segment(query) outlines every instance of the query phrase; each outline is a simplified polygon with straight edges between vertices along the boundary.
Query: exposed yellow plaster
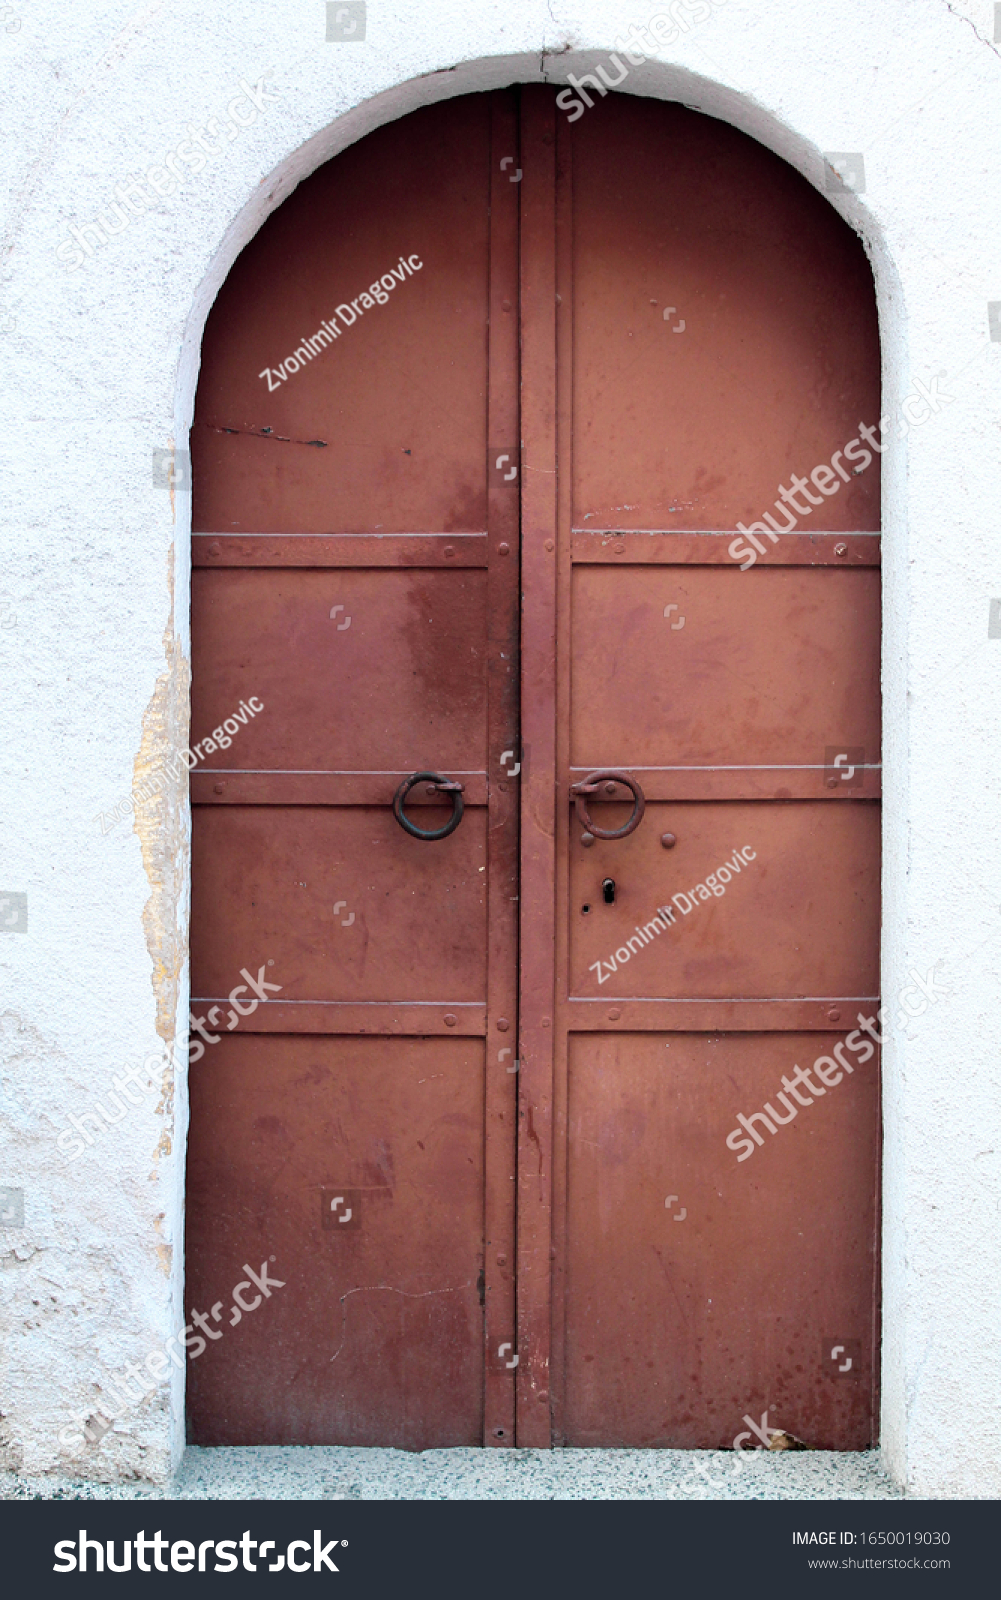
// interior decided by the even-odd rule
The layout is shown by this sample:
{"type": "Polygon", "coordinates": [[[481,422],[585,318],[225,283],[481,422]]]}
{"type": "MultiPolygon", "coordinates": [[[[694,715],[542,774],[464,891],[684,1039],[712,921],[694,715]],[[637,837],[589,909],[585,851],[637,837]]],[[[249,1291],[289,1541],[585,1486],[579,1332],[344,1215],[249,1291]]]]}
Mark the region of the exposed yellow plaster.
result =
{"type": "MultiPolygon", "coordinates": [[[[134,831],[139,840],[143,865],[152,892],[143,909],[144,932],[153,967],[151,980],[156,1000],[156,1031],[169,1049],[173,1046],[179,983],[187,947],[187,906],[185,889],[190,848],[187,820],[187,772],[177,753],[186,748],[188,733],[190,669],[175,630],[175,547],[171,544],[168,554],[169,615],[163,638],[167,668],[158,678],[142,721],[142,736],[133,771],[134,831]],[[167,761],[176,765],[176,778],[167,773],[164,788],[156,792],[149,781],[155,772],[163,773],[167,761]]],[[[173,1066],[165,1063],[162,1109],[173,1109],[173,1066]]],[[[164,1153],[170,1152],[169,1133],[164,1153]]]]}
{"type": "Polygon", "coordinates": [[[169,1279],[171,1275],[173,1260],[173,1246],[162,1239],[163,1225],[166,1216],[161,1212],[154,1219],[154,1227],[161,1240],[156,1244],[156,1252],[159,1265],[165,1276],[169,1279]]]}

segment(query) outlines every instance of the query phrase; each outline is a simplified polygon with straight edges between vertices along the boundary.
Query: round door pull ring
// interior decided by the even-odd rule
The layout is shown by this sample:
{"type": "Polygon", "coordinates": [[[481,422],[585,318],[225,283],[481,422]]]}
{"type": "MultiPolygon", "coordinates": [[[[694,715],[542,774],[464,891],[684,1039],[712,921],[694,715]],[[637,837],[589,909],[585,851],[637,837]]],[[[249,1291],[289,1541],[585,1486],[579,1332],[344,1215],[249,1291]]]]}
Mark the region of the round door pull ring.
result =
{"type": "Polygon", "coordinates": [[[422,771],[413,774],[402,782],[395,793],[393,801],[393,812],[400,826],[413,837],[426,841],[442,840],[456,830],[463,817],[464,805],[462,797],[463,784],[453,782],[434,772],[422,771]],[[404,803],[411,789],[421,782],[428,782],[434,790],[451,795],[453,808],[451,818],[439,829],[422,829],[405,814],[404,803]]]}
{"type": "Polygon", "coordinates": [[[640,785],[637,780],[627,773],[615,771],[600,771],[591,774],[585,779],[571,785],[570,794],[574,801],[578,821],[584,829],[581,842],[584,846],[590,846],[595,838],[610,840],[625,837],[637,828],[644,815],[645,799],[640,785]],[[634,804],[632,813],[627,821],[621,828],[612,830],[601,828],[592,821],[587,808],[588,797],[595,795],[599,785],[604,785],[606,797],[614,793],[615,784],[621,784],[632,792],[634,804]]]}

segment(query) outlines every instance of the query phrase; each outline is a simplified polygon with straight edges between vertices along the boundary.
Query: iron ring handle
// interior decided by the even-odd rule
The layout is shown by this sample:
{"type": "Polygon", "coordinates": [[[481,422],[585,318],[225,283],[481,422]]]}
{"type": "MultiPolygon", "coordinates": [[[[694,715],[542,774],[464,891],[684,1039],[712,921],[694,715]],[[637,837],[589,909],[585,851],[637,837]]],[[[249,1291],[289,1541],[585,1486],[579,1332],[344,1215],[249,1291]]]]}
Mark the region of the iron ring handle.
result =
{"type": "Polygon", "coordinates": [[[443,839],[455,831],[462,819],[464,808],[462,796],[463,785],[449,780],[437,773],[425,771],[415,773],[401,783],[394,796],[393,812],[401,827],[415,838],[427,841],[443,839]],[[407,817],[403,809],[406,798],[412,788],[422,781],[429,781],[438,790],[451,795],[453,807],[452,816],[445,825],[437,829],[422,829],[407,817]]]}
{"type": "Polygon", "coordinates": [[[577,817],[586,831],[595,837],[607,840],[621,839],[635,830],[642,819],[645,809],[645,798],[639,783],[628,774],[616,771],[600,771],[591,774],[585,779],[572,785],[570,792],[575,801],[577,817]],[[601,782],[613,782],[621,784],[632,792],[634,799],[633,811],[624,826],[615,830],[602,829],[592,822],[587,809],[587,797],[594,794],[601,782]]]}

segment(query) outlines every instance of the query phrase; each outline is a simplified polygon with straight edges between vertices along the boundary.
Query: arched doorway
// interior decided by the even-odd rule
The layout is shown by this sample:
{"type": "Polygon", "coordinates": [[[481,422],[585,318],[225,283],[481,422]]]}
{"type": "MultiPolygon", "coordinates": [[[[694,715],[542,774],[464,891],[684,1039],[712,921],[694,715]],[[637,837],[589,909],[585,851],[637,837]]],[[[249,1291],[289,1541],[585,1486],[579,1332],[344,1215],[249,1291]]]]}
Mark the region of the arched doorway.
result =
{"type": "Polygon", "coordinates": [[[212,1038],[192,1070],[188,1209],[189,1405],[192,1443],[729,1445],[751,1416],[825,1448],[862,1448],[874,1440],[877,1382],[878,1076],[855,1016],[874,1012],[878,981],[879,609],[878,464],[863,432],[879,418],[878,340],[871,275],[859,242],[803,179],[739,132],[679,106],[612,95],[569,120],[547,88],[457,98],[384,127],[312,175],[263,228],[235,265],[207,323],[194,428],[193,731],[203,762],[193,773],[192,1009],[212,1038]],[[459,826],[434,841],[407,830],[442,828],[460,803],[425,775],[393,813],[399,786],[420,772],[462,786],[459,826]]]}

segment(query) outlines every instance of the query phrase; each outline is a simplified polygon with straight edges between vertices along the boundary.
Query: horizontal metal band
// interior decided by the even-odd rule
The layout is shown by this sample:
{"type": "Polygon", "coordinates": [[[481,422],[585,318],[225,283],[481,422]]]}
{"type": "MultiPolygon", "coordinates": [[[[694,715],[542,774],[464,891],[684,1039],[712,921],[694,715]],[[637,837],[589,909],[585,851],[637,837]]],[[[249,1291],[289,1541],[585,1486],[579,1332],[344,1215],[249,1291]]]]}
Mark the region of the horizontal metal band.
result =
{"type": "Polygon", "coordinates": [[[571,998],[566,1004],[565,1017],[570,1032],[649,1032],[684,1031],[688,1032],[849,1031],[856,1027],[859,1010],[871,1017],[880,1000],[875,996],[792,999],[728,999],[662,998],[620,999],[604,996],[600,998],[571,998]]]}
{"type": "Polygon", "coordinates": [[[588,766],[575,766],[570,769],[571,782],[592,772],[621,767],[638,778],[647,802],[747,800],[874,800],[881,798],[881,766],[875,765],[854,768],[856,782],[846,783],[840,774],[833,774],[823,766],[761,766],[648,768],[613,762],[596,761],[588,766]]]}
{"type": "MultiPolygon", "coordinates": [[[[277,1000],[269,998],[250,1015],[240,1018],[235,1029],[227,1030],[224,1022],[221,1032],[287,1034],[436,1036],[484,1036],[486,1031],[486,1005],[482,1002],[431,1001],[361,1002],[351,1001],[277,1000]]],[[[201,996],[190,999],[192,1014],[205,1016],[205,1009],[215,1005],[221,1009],[229,1007],[226,998],[201,996]]],[[[211,1057],[211,1046],[205,1054],[211,1057]]]]}
{"type": "Polygon", "coordinates": [[[416,568],[487,567],[487,536],[486,532],[454,534],[258,534],[202,533],[192,534],[192,566],[197,567],[245,567],[365,568],[394,567],[416,568]]]}
{"type": "MultiPolygon", "coordinates": [[[[739,569],[740,563],[730,556],[728,547],[736,538],[747,544],[746,537],[737,532],[634,530],[620,532],[575,529],[572,533],[572,560],[574,564],[607,564],[720,565],[739,569]]],[[[881,541],[879,533],[826,533],[781,533],[775,546],[767,542],[764,554],[756,553],[755,568],[774,566],[834,566],[838,567],[879,566],[881,561],[881,541]]]]}
{"type": "MultiPolygon", "coordinates": [[[[190,799],[192,804],[367,806],[391,806],[396,790],[411,773],[347,772],[237,771],[200,768],[190,774],[190,799]]],[[[466,806],[484,806],[487,802],[487,780],[484,772],[468,773],[450,771],[441,774],[464,784],[463,801],[466,806]]],[[[451,811],[451,801],[440,796],[430,797],[426,785],[421,784],[412,790],[406,801],[406,809],[433,806],[451,811]]]]}

